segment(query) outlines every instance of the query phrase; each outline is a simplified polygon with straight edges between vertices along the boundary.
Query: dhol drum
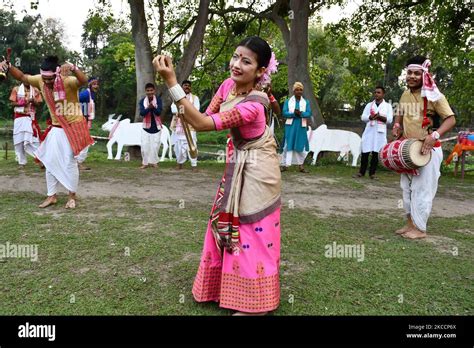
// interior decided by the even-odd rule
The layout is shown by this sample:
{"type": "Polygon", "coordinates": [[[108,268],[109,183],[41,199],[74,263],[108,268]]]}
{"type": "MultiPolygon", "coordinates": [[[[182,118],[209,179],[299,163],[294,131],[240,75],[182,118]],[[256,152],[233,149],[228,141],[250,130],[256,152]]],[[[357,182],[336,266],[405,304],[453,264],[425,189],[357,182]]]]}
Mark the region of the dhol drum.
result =
{"type": "Polygon", "coordinates": [[[421,152],[423,141],[416,139],[399,139],[385,145],[379,152],[379,160],[383,166],[398,173],[403,173],[415,175],[419,175],[418,169],[428,164],[431,159],[431,152],[424,156],[421,152]]]}

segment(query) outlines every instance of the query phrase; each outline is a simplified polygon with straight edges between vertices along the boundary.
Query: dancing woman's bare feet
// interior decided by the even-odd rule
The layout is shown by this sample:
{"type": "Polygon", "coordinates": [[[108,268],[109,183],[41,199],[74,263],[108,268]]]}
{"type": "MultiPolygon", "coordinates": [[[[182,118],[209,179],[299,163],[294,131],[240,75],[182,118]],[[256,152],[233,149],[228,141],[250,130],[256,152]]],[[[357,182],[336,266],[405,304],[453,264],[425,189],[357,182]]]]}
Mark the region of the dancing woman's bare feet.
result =
{"type": "Polygon", "coordinates": [[[147,165],[143,165],[139,168],[141,169],[145,169],[149,166],[147,165]]]}
{"type": "Polygon", "coordinates": [[[45,201],[38,206],[40,208],[45,208],[51,205],[53,205],[57,203],[57,199],[56,195],[52,195],[54,196],[48,196],[45,201]]]}

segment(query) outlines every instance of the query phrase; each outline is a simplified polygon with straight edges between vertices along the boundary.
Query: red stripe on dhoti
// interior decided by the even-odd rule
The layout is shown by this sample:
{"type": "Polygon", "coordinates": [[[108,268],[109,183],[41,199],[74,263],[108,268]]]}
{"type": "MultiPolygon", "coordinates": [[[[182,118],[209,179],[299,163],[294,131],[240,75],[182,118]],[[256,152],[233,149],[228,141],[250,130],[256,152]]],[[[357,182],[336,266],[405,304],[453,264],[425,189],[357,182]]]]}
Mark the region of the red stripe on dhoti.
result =
{"type": "Polygon", "coordinates": [[[93,144],[94,142],[90,135],[86,120],[82,117],[80,121],[71,123],[68,123],[66,119],[62,115],[58,115],[55,111],[56,110],[55,106],[54,99],[52,92],[49,88],[45,87],[44,92],[45,100],[48,105],[51,112],[54,113],[61,126],[65,132],[71,147],[73,151],[74,156],[77,156],[82,150],[88,146],[93,144]]]}

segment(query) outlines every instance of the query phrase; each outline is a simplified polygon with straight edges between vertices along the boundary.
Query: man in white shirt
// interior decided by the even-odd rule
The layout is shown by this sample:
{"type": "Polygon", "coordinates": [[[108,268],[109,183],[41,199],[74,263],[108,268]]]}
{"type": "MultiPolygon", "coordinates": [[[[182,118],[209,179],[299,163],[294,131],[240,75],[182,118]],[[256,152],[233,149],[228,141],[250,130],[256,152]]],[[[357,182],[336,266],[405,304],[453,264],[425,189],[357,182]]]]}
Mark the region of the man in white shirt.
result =
{"type": "Polygon", "coordinates": [[[383,86],[377,86],[374,91],[374,100],[366,105],[361,118],[361,120],[367,123],[362,138],[362,149],[361,164],[360,171],[352,177],[356,178],[365,176],[368,165],[370,153],[371,157],[369,172],[370,179],[376,179],[375,174],[378,162],[378,153],[383,146],[387,143],[387,124],[392,123],[393,117],[393,110],[391,105],[384,100],[385,90],[383,86]]]}
{"type": "MultiPolygon", "coordinates": [[[[191,158],[189,151],[189,146],[184,131],[180,118],[178,116],[178,110],[174,102],[171,106],[171,111],[173,115],[170,127],[172,131],[171,140],[172,146],[173,144],[178,166],[177,169],[182,169],[184,164],[189,156],[193,172],[196,171],[197,165],[197,158],[191,158]]],[[[199,98],[191,93],[192,87],[191,81],[185,79],[182,83],[182,87],[186,95],[186,97],[194,106],[198,111],[200,108],[200,103],[199,98]]],[[[194,144],[197,144],[197,140],[196,131],[188,124],[194,144]]]]}

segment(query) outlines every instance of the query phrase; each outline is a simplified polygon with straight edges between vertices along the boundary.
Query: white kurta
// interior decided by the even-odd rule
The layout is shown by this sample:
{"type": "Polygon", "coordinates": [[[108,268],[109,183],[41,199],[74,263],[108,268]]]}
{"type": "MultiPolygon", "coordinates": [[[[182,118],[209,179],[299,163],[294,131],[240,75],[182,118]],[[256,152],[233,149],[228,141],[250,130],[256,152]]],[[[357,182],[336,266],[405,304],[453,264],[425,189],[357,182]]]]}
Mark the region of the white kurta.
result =
{"type": "Polygon", "coordinates": [[[24,142],[31,143],[35,142],[33,135],[32,121],[30,117],[26,116],[27,117],[22,117],[14,119],[13,138],[14,145],[24,142]]]}
{"type": "MultiPolygon", "coordinates": [[[[200,102],[199,98],[191,93],[190,93],[186,95],[186,97],[194,106],[197,110],[200,110],[200,102]]],[[[173,104],[172,102],[171,109],[172,114],[176,114],[178,111],[176,106],[174,102],[173,104]]]]}
{"type": "Polygon", "coordinates": [[[30,117],[22,117],[14,119],[13,140],[15,151],[18,161],[19,165],[25,165],[27,162],[26,153],[34,157],[34,153],[37,149],[39,145],[39,139],[33,136],[32,121],[30,117]]]}
{"type": "Polygon", "coordinates": [[[41,144],[35,153],[39,160],[43,163],[46,168],[46,177],[48,189],[48,197],[57,193],[57,184],[60,183],[70,192],[76,192],[78,187],[79,179],[79,172],[76,158],[75,158],[71,147],[67,138],[66,134],[62,128],[52,127],[46,138],[41,144]]]}
{"type": "Polygon", "coordinates": [[[78,163],[82,164],[86,159],[88,154],[89,146],[87,146],[81,151],[77,157],[77,159],[78,163]]]}
{"type": "Polygon", "coordinates": [[[438,180],[440,176],[440,169],[443,158],[442,147],[437,147],[432,152],[432,157],[429,163],[425,166],[419,169],[420,175],[416,176],[405,174],[401,174],[400,185],[403,191],[403,202],[404,208],[408,216],[410,216],[415,226],[422,231],[426,231],[427,223],[432,207],[432,203],[437,191],[438,184],[438,180]]]}
{"type": "MultiPolygon", "coordinates": [[[[189,152],[189,146],[184,132],[179,132],[173,131],[171,135],[171,143],[173,147],[174,145],[174,150],[178,164],[182,164],[189,158],[190,162],[193,167],[197,166],[197,159],[191,159],[189,152]]],[[[198,97],[190,93],[185,96],[194,106],[198,111],[200,108],[200,102],[198,97]]],[[[171,111],[174,115],[178,113],[177,106],[173,103],[171,106],[171,111]]],[[[195,144],[197,147],[197,137],[195,131],[190,131],[195,144]]]]}
{"type": "MultiPolygon", "coordinates": [[[[181,164],[185,163],[188,158],[189,158],[192,167],[197,166],[197,158],[194,159],[190,156],[188,143],[186,138],[184,134],[179,134],[175,133],[174,151],[176,156],[177,164],[181,164]]],[[[191,131],[191,135],[194,141],[194,144],[197,144],[197,137],[195,131],[191,131]]]]}
{"type": "Polygon", "coordinates": [[[280,165],[288,167],[292,165],[303,165],[306,158],[309,152],[305,151],[300,152],[294,151],[287,151],[287,146],[285,143],[281,157],[280,165]]]}
{"type": "Polygon", "coordinates": [[[393,111],[392,106],[383,100],[382,103],[378,106],[373,102],[368,103],[364,109],[361,119],[366,125],[364,132],[362,136],[362,141],[361,145],[362,149],[362,153],[373,152],[379,152],[382,147],[387,143],[387,125],[392,123],[393,119],[393,111]],[[373,120],[369,120],[371,108],[374,112],[386,117],[387,119],[386,124],[373,120]]]}

